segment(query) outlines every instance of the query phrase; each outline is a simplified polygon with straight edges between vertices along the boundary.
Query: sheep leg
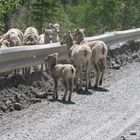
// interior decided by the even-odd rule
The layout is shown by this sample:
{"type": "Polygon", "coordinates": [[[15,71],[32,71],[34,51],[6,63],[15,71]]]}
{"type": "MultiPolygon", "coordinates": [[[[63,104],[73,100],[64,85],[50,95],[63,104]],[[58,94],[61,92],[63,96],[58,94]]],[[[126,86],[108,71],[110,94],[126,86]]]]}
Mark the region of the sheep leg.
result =
{"type": "Polygon", "coordinates": [[[82,67],[80,69],[80,89],[82,89],[83,78],[83,74],[82,67]]]}
{"type": "Polygon", "coordinates": [[[99,83],[100,87],[102,84],[104,73],[106,60],[105,59],[101,59],[100,61],[100,65],[99,65],[102,73],[101,76],[99,83]]]}
{"type": "Polygon", "coordinates": [[[41,71],[43,71],[43,64],[41,64],[41,71]]]}
{"type": "Polygon", "coordinates": [[[88,91],[89,84],[91,87],[91,83],[90,72],[90,63],[89,61],[86,67],[86,84],[85,91],[88,91]]]}
{"type": "Polygon", "coordinates": [[[70,81],[66,80],[64,82],[65,88],[64,97],[63,95],[62,101],[65,101],[66,100],[66,96],[69,88],[69,84],[67,83],[70,81]]]}
{"type": "Polygon", "coordinates": [[[78,88],[78,83],[79,77],[80,73],[79,75],[79,69],[77,67],[76,74],[76,88],[78,88]]]}
{"type": "Polygon", "coordinates": [[[98,64],[97,63],[95,64],[94,65],[96,72],[97,76],[96,74],[96,80],[94,88],[97,88],[98,86],[98,84],[100,76],[100,68],[98,64]]]}
{"type": "Polygon", "coordinates": [[[57,80],[54,80],[55,84],[54,89],[53,99],[58,99],[58,95],[57,90],[58,92],[57,88],[58,84],[57,86],[58,82],[57,80]]]}
{"type": "Polygon", "coordinates": [[[72,77],[69,81],[69,82],[70,87],[69,85],[70,89],[69,88],[70,91],[68,99],[68,101],[71,101],[71,97],[73,90],[74,77],[73,79],[72,77]]]}

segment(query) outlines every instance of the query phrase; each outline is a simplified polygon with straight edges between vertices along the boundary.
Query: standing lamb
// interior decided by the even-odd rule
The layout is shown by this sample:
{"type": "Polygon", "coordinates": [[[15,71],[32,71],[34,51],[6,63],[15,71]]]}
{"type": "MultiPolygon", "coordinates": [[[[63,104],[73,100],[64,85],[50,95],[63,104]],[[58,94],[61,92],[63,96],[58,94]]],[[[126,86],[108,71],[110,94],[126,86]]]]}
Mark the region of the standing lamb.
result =
{"type": "Polygon", "coordinates": [[[76,71],[74,67],[72,66],[74,65],[68,64],[58,64],[58,53],[53,53],[55,54],[49,54],[48,57],[47,56],[44,60],[46,64],[47,62],[50,72],[50,73],[53,78],[55,83],[54,90],[53,98],[56,99],[58,98],[58,88],[57,90],[58,85],[58,81],[59,79],[63,79],[65,88],[65,92],[63,97],[62,100],[64,101],[66,100],[67,92],[70,91],[68,99],[68,101],[71,101],[71,95],[73,91],[74,78],[75,76],[76,71]]]}
{"type": "Polygon", "coordinates": [[[68,54],[69,62],[73,64],[76,68],[77,71],[76,82],[78,86],[78,81],[80,77],[80,88],[79,86],[80,90],[82,87],[83,69],[82,71],[84,64],[86,68],[86,85],[85,90],[88,91],[88,86],[89,86],[91,81],[90,80],[90,74],[91,60],[92,52],[88,45],[86,44],[79,45],[75,44],[73,44],[73,38],[70,32],[64,36],[62,41],[60,43],[62,44],[60,45],[65,44],[66,44],[68,49],[68,54]]]}
{"type": "Polygon", "coordinates": [[[94,88],[97,88],[99,84],[101,87],[102,83],[104,74],[106,63],[106,59],[108,51],[108,49],[105,43],[104,42],[99,40],[88,42],[87,43],[84,39],[85,34],[84,36],[84,29],[83,29],[77,28],[79,29],[75,29],[73,36],[75,41],[76,41],[77,44],[86,44],[91,48],[92,52],[91,62],[94,66],[97,74],[96,78],[96,82],[95,83],[94,88]]]}

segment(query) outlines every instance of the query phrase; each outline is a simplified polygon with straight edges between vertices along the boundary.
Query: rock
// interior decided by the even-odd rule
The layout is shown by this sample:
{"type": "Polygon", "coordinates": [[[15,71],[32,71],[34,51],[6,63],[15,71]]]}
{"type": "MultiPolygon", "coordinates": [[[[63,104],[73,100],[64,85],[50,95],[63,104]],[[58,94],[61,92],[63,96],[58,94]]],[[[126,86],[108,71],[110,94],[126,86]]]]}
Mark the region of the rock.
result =
{"type": "Polygon", "coordinates": [[[11,107],[12,105],[12,101],[11,100],[7,100],[5,103],[5,104],[7,107],[11,107]]]}
{"type": "Polygon", "coordinates": [[[31,98],[30,102],[31,100],[31,104],[32,102],[34,104],[38,102],[41,102],[41,99],[37,98],[31,98]]]}
{"type": "Polygon", "coordinates": [[[15,108],[13,109],[20,111],[22,109],[22,105],[20,103],[16,102],[13,107],[15,108]]]}
{"type": "Polygon", "coordinates": [[[0,111],[0,118],[3,114],[2,111],[0,111]]]}
{"type": "Polygon", "coordinates": [[[121,136],[121,138],[120,136],[121,140],[126,140],[125,136],[121,136]]]}
{"type": "Polygon", "coordinates": [[[140,57],[136,54],[133,54],[132,57],[134,59],[136,59],[140,57]]]}
{"type": "Polygon", "coordinates": [[[45,92],[36,92],[36,93],[35,97],[38,98],[47,98],[48,94],[45,92]]]}
{"type": "Polygon", "coordinates": [[[20,102],[20,98],[18,94],[15,94],[15,98],[14,96],[15,101],[19,103],[20,102]]]}
{"type": "Polygon", "coordinates": [[[1,105],[0,108],[3,112],[6,112],[7,108],[5,105],[1,105]]]}
{"type": "Polygon", "coordinates": [[[11,112],[15,110],[14,107],[10,107],[9,110],[11,112]]]}
{"type": "Polygon", "coordinates": [[[120,69],[121,65],[117,64],[115,64],[111,67],[114,69],[118,69],[116,70],[120,69]]]}
{"type": "Polygon", "coordinates": [[[134,131],[131,131],[130,134],[131,135],[135,135],[138,134],[134,131]]]}

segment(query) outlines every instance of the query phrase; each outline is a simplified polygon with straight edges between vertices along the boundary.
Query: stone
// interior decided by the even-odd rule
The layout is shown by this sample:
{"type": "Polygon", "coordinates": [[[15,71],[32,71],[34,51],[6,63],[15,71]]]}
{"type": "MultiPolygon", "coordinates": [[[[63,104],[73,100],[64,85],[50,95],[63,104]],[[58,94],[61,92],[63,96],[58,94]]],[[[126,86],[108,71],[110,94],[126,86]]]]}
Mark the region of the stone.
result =
{"type": "Polygon", "coordinates": [[[14,107],[10,107],[9,110],[11,112],[15,110],[14,107]]]}
{"type": "Polygon", "coordinates": [[[0,108],[3,112],[6,112],[7,108],[5,105],[1,105],[0,108]]]}
{"type": "Polygon", "coordinates": [[[14,96],[15,101],[19,103],[20,102],[20,98],[18,94],[15,94],[15,98],[14,96]]]}
{"type": "Polygon", "coordinates": [[[38,102],[41,102],[41,99],[37,98],[31,98],[30,102],[31,100],[31,104],[32,102],[34,104],[38,102]]]}
{"type": "Polygon", "coordinates": [[[45,92],[36,92],[36,93],[35,97],[38,98],[47,98],[48,94],[45,92]]]}
{"type": "Polygon", "coordinates": [[[22,105],[20,103],[16,102],[13,107],[15,108],[13,109],[20,111],[22,109],[22,105]]]}
{"type": "Polygon", "coordinates": [[[116,70],[120,69],[121,65],[117,64],[115,64],[111,67],[114,69],[118,69],[116,70]]]}
{"type": "Polygon", "coordinates": [[[121,138],[120,136],[121,140],[126,140],[125,136],[121,136],[121,138]]]}
{"type": "Polygon", "coordinates": [[[134,131],[131,131],[130,134],[131,135],[135,135],[138,134],[134,131]]]}
{"type": "Polygon", "coordinates": [[[140,57],[136,54],[133,54],[132,57],[134,59],[136,59],[140,57]]]}
{"type": "Polygon", "coordinates": [[[12,106],[12,101],[11,100],[7,100],[5,103],[6,106],[8,107],[12,106]]]}

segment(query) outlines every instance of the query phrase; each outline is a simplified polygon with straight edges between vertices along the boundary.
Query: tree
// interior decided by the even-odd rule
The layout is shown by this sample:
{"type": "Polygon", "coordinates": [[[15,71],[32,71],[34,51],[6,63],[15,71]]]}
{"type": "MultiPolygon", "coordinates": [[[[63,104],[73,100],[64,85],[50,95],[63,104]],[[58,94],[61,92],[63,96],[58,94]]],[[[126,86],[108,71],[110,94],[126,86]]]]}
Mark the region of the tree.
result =
{"type": "Polygon", "coordinates": [[[32,4],[30,9],[32,16],[31,20],[33,21],[35,26],[40,30],[41,30],[45,23],[53,22],[58,19],[59,19],[61,12],[62,14],[62,9],[61,0],[40,0],[36,1],[32,4]]]}

